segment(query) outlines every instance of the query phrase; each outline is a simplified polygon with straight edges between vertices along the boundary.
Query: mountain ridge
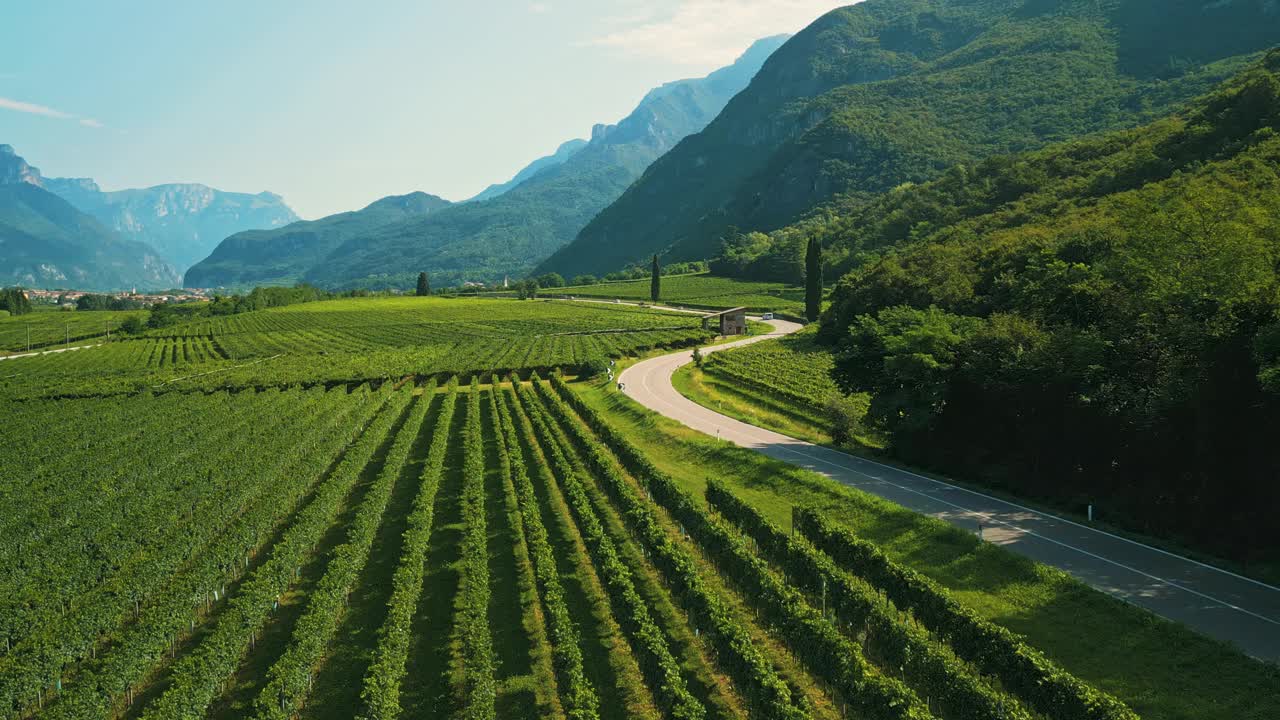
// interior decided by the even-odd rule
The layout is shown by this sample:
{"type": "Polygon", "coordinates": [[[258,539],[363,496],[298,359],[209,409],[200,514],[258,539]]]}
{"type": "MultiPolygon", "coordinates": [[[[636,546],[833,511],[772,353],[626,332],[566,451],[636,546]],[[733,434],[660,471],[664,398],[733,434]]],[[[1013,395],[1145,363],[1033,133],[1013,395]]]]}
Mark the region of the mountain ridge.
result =
{"type": "Polygon", "coordinates": [[[734,64],[697,79],[676,81],[651,90],[629,115],[613,125],[596,125],[587,144],[573,151],[563,162],[547,162],[502,194],[482,201],[460,203],[426,215],[403,218],[400,222],[369,227],[320,252],[307,251],[306,261],[274,266],[257,273],[250,258],[245,258],[233,275],[214,270],[217,265],[229,271],[235,263],[236,250],[220,247],[209,259],[188,271],[186,283],[201,286],[259,282],[288,270],[287,276],[327,287],[412,287],[419,271],[429,272],[435,286],[521,275],[563,243],[567,243],[602,208],[624,191],[654,161],[682,138],[704,127],[752,76],[785,35],[755,42],[734,64]]]}
{"type": "Polygon", "coordinates": [[[121,234],[140,240],[154,247],[182,272],[204,258],[226,237],[245,230],[281,227],[300,219],[279,195],[271,192],[243,193],[220,190],[200,183],[168,183],[142,188],[104,191],[90,178],[43,178],[43,186],[121,234]]]}
{"type": "Polygon", "coordinates": [[[1275,2],[1242,0],[1229,3],[1158,3],[1153,0],[1066,1],[1028,0],[870,0],[828,13],[795,36],[766,62],[754,80],[706,129],[685,139],[581,231],[574,241],[537,267],[536,272],[600,274],[660,252],[670,261],[714,257],[721,239],[734,228],[767,231],[780,229],[835,198],[851,195],[869,198],[903,183],[927,181],[952,165],[1002,153],[1017,152],[1093,132],[1131,126],[1160,115],[1230,76],[1253,54],[1280,40],[1280,19],[1275,2]]]}
{"type": "Polygon", "coordinates": [[[589,140],[579,138],[563,142],[554,153],[535,160],[523,168],[507,182],[498,184],[491,184],[484,190],[465,202],[475,202],[493,199],[507,192],[540,173],[567,162],[572,156],[589,144],[589,140]]]}
{"type": "Polygon", "coordinates": [[[128,288],[158,289],[176,286],[179,280],[177,272],[149,245],[119,235],[59,196],[42,187],[39,170],[26,162],[10,145],[0,146],[0,283],[45,288],[69,288],[93,290],[118,290],[128,288]]]}
{"type": "Polygon", "coordinates": [[[274,230],[254,230],[238,233],[223,240],[210,255],[185,273],[183,283],[185,287],[234,287],[261,284],[289,284],[302,280],[302,268],[321,260],[348,239],[374,228],[390,225],[411,215],[427,214],[452,205],[446,200],[420,191],[404,195],[384,197],[359,210],[336,214],[315,220],[301,220],[274,230]],[[251,274],[246,275],[245,265],[248,260],[256,264],[251,274]]]}

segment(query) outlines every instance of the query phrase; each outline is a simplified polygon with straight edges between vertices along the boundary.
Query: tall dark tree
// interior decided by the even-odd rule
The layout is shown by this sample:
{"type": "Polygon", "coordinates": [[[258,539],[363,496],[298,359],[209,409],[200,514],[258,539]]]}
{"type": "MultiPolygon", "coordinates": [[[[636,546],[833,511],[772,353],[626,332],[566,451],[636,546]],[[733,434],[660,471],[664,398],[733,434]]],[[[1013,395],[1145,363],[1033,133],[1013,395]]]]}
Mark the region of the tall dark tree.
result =
{"type": "Polygon", "coordinates": [[[817,238],[811,237],[808,242],[805,260],[805,295],[806,317],[810,322],[817,321],[821,313],[821,304],[823,292],[822,261],[822,250],[821,245],[817,238]]]}
{"type": "Polygon", "coordinates": [[[429,296],[431,292],[430,287],[429,279],[426,272],[420,272],[417,279],[416,296],[429,296]]]}
{"type": "Polygon", "coordinates": [[[0,291],[0,309],[7,310],[14,316],[32,312],[32,307],[25,291],[21,288],[8,288],[0,291]]]}
{"type": "Polygon", "coordinates": [[[661,277],[658,257],[655,253],[652,258],[651,273],[651,301],[655,303],[659,302],[660,296],[660,287],[661,277]]]}

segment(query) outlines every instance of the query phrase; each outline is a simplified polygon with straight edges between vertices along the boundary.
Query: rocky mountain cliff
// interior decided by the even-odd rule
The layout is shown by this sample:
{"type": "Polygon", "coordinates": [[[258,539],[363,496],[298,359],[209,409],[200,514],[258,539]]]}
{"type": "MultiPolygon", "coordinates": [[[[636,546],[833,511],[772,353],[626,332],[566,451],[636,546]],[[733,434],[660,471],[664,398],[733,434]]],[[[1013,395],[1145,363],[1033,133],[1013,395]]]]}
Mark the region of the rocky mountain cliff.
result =
{"type": "Polygon", "coordinates": [[[60,197],[43,188],[39,170],[31,166],[8,145],[0,145],[0,285],[21,285],[29,287],[85,289],[89,290],[158,289],[177,286],[180,275],[149,245],[120,235],[60,197]]]}
{"type": "Polygon", "coordinates": [[[252,194],[226,192],[199,184],[166,184],[148,188],[103,192],[93,180],[85,178],[43,178],[43,187],[65,199],[79,209],[92,215],[105,225],[123,235],[146,243],[154,247],[181,272],[203,259],[225,238],[244,230],[277,228],[299,220],[280,196],[267,192],[252,194]]]}

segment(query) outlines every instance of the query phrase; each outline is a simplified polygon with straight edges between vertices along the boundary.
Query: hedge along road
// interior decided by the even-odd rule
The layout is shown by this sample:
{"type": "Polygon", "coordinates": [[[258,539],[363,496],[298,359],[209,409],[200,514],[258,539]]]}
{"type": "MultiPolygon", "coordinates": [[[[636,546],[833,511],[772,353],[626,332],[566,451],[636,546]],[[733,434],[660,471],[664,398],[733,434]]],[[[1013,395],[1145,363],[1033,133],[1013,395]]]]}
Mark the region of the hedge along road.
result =
{"type": "MultiPolygon", "coordinates": [[[[672,385],[673,372],[692,361],[692,352],[686,350],[641,361],[619,375],[625,394],[646,407],[694,429],[806,469],[973,532],[982,527],[983,539],[1067,572],[1091,586],[1212,637],[1232,643],[1256,658],[1280,663],[1280,588],[1275,587],[1099,530],[980,493],[743,423],[705,408],[682,396],[672,385]]],[[[799,331],[802,325],[774,319],[774,333],[703,349],[704,353],[720,351],[799,331]]]]}

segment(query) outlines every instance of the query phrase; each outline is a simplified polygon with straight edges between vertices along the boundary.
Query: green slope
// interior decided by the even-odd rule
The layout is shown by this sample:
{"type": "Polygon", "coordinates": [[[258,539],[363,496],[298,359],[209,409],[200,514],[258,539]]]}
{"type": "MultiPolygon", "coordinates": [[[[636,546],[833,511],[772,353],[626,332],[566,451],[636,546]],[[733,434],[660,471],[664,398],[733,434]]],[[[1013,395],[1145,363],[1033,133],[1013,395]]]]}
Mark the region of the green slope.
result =
{"type": "Polygon", "coordinates": [[[44,288],[71,288],[89,290],[158,289],[175,286],[178,277],[174,270],[162,260],[156,251],[143,243],[122,238],[57,196],[30,183],[0,184],[0,284],[44,288]]]}
{"type": "Polygon", "coordinates": [[[1264,0],[1209,2],[1196,0],[869,0],[824,16],[781,48],[751,83],[704,132],[687,139],[651,167],[620,199],[598,215],[575,240],[537,268],[569,275],[609,271],[660,251],[673,261],[712,257],[729,227],[769,231],[783,226],[831,199],[866,200],[903,183],[929,180],[949,167],[997,154],[1027,150],[1096,131],[1131,126],[1159,117],[1239,70],[1247,56],[1280,41],[1280,7],[1264,0]]]}
{"type": "Polygon", "coordinates": [[[1280,447],[1273,441],[1280,410],[1280,60],[1279,50],[1182,113],[1145,126],[951,170],[936,182],[897,190],[843,217],[810,223],[809,230],[826,236],[849,273],[838,282],[822,333],[839,347],[838,371],[849,388],[872,391],[871,420],[889,433],[892,451],[904,460],[1076,510],[1095,503],[1105,520],[1269,569],[1280,563],[1280,529],[1272,520],[1280,509],[1280,447]]]}
{"type": "Polygon", "coordinates": [[[184,278],[185,287],[236,287],[296,282],[314,265],[347,240],[411,217],[430,214],[448,206],[448,201],[418,191],[408,195],[383,198],[360,210],[330,216],[314,221],[299,221],[278,229],[246,231],[231,236],[222,241],[210,256],[189,269],[184,278]]]}

